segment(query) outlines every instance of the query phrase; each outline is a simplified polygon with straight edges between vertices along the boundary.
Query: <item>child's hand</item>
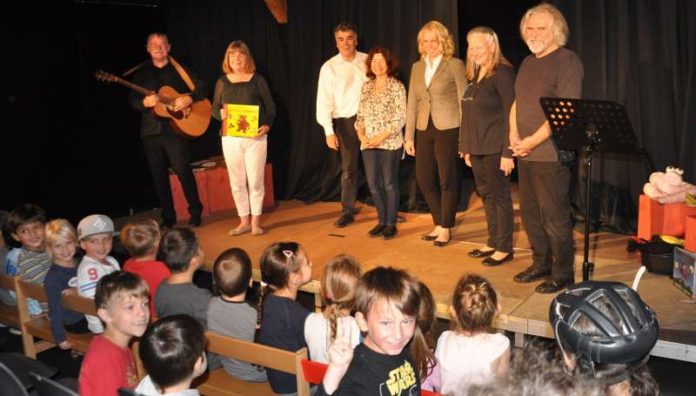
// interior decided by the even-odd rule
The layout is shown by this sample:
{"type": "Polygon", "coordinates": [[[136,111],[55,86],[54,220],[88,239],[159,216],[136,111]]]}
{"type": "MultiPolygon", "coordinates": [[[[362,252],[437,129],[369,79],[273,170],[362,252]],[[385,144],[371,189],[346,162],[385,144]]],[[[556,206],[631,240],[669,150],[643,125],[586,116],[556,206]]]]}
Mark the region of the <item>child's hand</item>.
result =
{"type": "Polygon", "coordinates": [[[327,394],[333,394],[335,390],[339,387],[340,383],[348,368],[353,356],[353,350],[350,343],[351,335],[351,329],[349,321],[339,321],[337,328],[337,333],[334,341],[329,347],[329,364],[325,375],[323,379],[322,383],[327,394]]]}
{"type": "Polygon", "coordinates": [[[340,321],[337,326],[335,340],[329,347],[328,351],[329,357],[329,363],[339,368],[347,367],[351,362],[353,355],[353,349],[350,342],[351,336],[351,329],[349,321],[340,321]]]}

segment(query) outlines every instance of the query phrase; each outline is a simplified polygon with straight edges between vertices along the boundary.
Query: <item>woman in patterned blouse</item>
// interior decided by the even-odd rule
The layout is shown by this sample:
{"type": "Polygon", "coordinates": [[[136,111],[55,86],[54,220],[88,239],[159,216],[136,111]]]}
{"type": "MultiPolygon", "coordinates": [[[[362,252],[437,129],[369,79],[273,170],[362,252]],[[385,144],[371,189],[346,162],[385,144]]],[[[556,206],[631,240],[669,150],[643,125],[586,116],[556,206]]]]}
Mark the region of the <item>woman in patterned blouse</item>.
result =
{"type": "Polygon", "coordinates": [[[406,117],[406,98],[404,85],[395,78],[398,67],[396,59],[386,47],[377,46],[370,51],[366,61],[368,81],[362,87],[359,109],[357,115],[356,127],[360,141],[366,176],[373,200],[378,213],[379,221],[367,234],[371,237],[382,236],[385,240],[395,236],[397,232],[396,226],[399,203],[399,166],[403,151],[403,138],[402,131],[406,117]]]}

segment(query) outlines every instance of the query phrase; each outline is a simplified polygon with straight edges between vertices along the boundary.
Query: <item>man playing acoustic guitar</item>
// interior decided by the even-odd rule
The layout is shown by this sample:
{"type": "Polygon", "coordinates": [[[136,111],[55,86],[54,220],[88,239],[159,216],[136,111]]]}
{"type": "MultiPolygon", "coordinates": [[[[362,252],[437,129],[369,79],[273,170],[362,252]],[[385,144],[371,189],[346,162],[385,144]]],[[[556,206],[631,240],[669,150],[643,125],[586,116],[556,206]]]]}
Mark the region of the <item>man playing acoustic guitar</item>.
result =
{"type": "Polygon", "coordinates": [[[133,108],[141,113],[141,124],[140,133],[152,176],[156,193],[162,207],[162,228],[170,228],[177,222],[169,180],[168,166],[171,165],[181,183],[188,205],[190,216],[189,225],[195,227],[201,224],[202,205],[199,198],[195,179],[190,164],[191,157],[188,142],[181,134],[172,120],[183,117],[194,102],[206,99],[206,94],[201,81],[195,79],[195,86],[186,71],[168,56],[171,48],[167,35],[160,33],[153,33],[148,36],[146,47],[152,61],[145,62],[137,71],[133,82],[153,92],[144,97],[133,90],[129,95],[129,103],[133,108]],[[165,86],[171,87],[175,92],[188,93],[174,98],[163,98],[159,89],[165,86]],[[170,114],[170,118],[158,116],[163,110],[170,114]]]}

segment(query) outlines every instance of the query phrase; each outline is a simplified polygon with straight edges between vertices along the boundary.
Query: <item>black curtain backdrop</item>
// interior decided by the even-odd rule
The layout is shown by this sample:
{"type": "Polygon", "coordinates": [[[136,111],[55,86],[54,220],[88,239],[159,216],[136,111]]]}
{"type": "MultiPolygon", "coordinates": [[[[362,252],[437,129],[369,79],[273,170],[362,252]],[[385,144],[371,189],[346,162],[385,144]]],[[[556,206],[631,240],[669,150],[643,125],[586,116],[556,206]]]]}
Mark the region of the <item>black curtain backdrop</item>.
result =
{"type": "MultiPolygon", "coordinates": [[[[609,100],[624,104],[639,142],[648,155],[634,156],[603,154],[593,161],[591,210],[594,227],[605,226],[626,233],[634,233],[636,228],[638,197],[652,170],[664,171],[666,166],[674,166],[684,169],[684,179],[696,184],[696,160],[693,155],[696,144],[696,23],[696,3],[688,0],[642,0],[624,1],[594,0],[574,1],[567,0],[556,2],[567,17],[571,32],[568,47],[578,52],[585,68],[583,98],[609,100]]],[[[581,165],[577,171],[579,178],[574,185],[573,199],[576,218],[584,217],[586,169],[581,165]]]]}
{"type": "MultiPolygon", "coordinates": [[[[236,1],[210,0],[205,1],[180,1],[164,3],[166,22],[173,46],[172,53],[175,57],[178,49],[189,56],[212,86],[221,72],[220,67],[226,46],[231,40],[242,39],[250,46],[260,73],[267,77],[277,103],[279,117],[271,133],[269,153],[269,161],[274,165],[274,185],[278,198],[297,198],[310,203],[318,200],[338,200],[340,196],[340,164],[338,154],[326,147],[323,131],[315,119],[316,92],[319,70],[324,61],[336,54],[333,29],[340,21],[352,21],[358,28],[359,50],[366,52],[377,44],[385,45],[393,50],[401,61],[400,77],[407,86],[411,64],[418,59],[416,36],[419,29],[427,21],[437,18],[451,30],[457,43],[458,39],[457,0],[451,0],[313,1],[288,1],[288,24],[278,25],[262,1],[236,1]],[[184,29],[174,29],[175,26],[188,26],[184,29]]],[[[418,198],[413,171],[413,158],[406,158],[402,168],[402,209],[425,210],[424,202],[418,198]]],[[[214,122],[205,137],[193,143],[194,155],[214,154],[219,151],[219,139],[216,134],[219,123],[214,122]]],[[[472,179],[463,177],[461,208],[465,208],[473,188],[472,179]]],[[[363,181],[360,197],[369,201],[369,191],[363,181]]]]}
{"type": "MultiPolygon", "coordinates": [[[[273,165],[276,198],[298,198],[308,201],[338,199],[338,157],[325,146],[323,132],[315,120],[315,95],[319,68],[324,61],[336,53],[332,31],[337,22],[350,19],[359,27],[359,50],[366,51],[378,43],[392,48],[401,60],[400,78],[407,83],[411,65],[417,58],[416,33],[430,19],[440,20],[454,33],[458,43],[465,44],[465,32],[475,25],[489,25],[498,32],[504,52],[516,67],[528,52],[518,33],[519,18],[534,1],[477,3],[452,0],[395,0],[351,1],[289,0],[289,24],[278,25],[262,0],[181,0],[123,0],[54,2],[38,7],[32,3],[17,3],[11,12],[4,13],[2,28],[7,45],[4,136],[0,158],[1,181],[0,208],[9,209],[22,202],[35,202],[47,208],[50,217],[66,217],[75,222],[88,213],[103,212],[116,217],[151,208],[157,204],[138,134],[139,116],[126,105],[127,88],[95,81],[93,71],[103,69],[117,75],[148,58],[144,46],[147,33],[160,30],[171,35],[173,57],[192,67],[208,84],[209,93],[220,74],[223,52],[230,41],[241,38],[250,45],[260,73],[268,79],[279,109],[268,156],[273,165]]],[[[693,157],[696,135],[696,5],[689,0],[587,0],[581,1],[559,0],[558,4],[570,23],[569,48],[577,52],[585,65],[584,97],[624,102],[638,138],[650,157],[622,158],[609,154],[594,162],[592,214],[596,224],[631,233],[635,230],[638,195],[650,172],[674,165],[685,169],[685,180],[696,183],[696,161],[693,157]]],[[[402,166],[402,209],[426,209],[417,197],[411,157],[402,166]]],[[[213,121],[206,135],[191,144],[195,160],[221,154],[217,122],[213,121]]],[[[576,214],[581,217],[584,207],[584,168],[576,169],[573,195],[576,214]]],[[[472,190],[471,175],[463,168],[462,183],[466,199],[472,190]]],[[[457,44],[459,57],[465,50],[457,44]]]]}
{"type": "MultiPolygon", "coordinates": [[[[419,1],[380,0],[376,1],[309,1],[289,0],[288,9],[287,38],[290,76],[290,99],[291,143],[287,172],[287,197],[295,197],[307,202],[319,200],[337,200],[340,195],[340,171],[338,154],[326,147],[323,131],[316,121],[315,108],[318,75],[322,64],[337,53],[332,29],[341,21],[352,21],[358,28],[358,49],[365,52],[376,45],[388,46],[400,60],[400,78],[407,87],[412,63],[418,59],[416,36],[422,25],[433,18],[441,21],[453,34],[457,45],[458,37],[457,0],[419,1]]],[[[414,175],[414,160],[409,157],[402,162],[401,173],[401,202],[403,210],[425,210],[424,203],[418,198],[414,175]]],[[[464,192],[462,206],[466,206],[473,184],[464,182],[461,187],[464,192]]],[[[366,197],[367,189],[364,184],[361,196],[366,197]]]]}

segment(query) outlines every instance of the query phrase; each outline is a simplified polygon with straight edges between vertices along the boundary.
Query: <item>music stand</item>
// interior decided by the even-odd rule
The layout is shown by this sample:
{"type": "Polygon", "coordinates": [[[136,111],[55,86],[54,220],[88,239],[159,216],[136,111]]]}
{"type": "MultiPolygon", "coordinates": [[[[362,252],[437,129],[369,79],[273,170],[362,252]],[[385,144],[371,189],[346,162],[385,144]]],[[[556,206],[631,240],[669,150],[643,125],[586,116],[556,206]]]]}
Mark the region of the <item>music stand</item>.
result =
{"type": "Polygon", "coordinates": [[[642,153],[623,105],[616,102],[606,101],[563,98],[541,97],[540,103],[551,128],[553,138],[558,148],[566,150],[576,150],[584,148],[586,156],[585,160],[587,181],[585,203],[584,249],[583,264],[583,281],[589,280],[595,266],[589,260],[590,209],[592,154],[596,151],[630,154],[642,153]]]}

